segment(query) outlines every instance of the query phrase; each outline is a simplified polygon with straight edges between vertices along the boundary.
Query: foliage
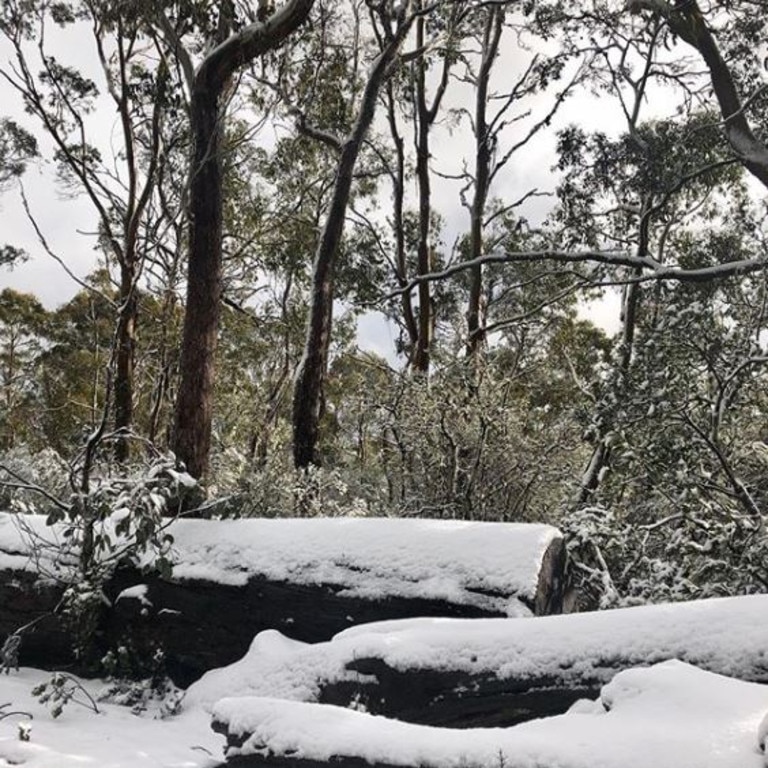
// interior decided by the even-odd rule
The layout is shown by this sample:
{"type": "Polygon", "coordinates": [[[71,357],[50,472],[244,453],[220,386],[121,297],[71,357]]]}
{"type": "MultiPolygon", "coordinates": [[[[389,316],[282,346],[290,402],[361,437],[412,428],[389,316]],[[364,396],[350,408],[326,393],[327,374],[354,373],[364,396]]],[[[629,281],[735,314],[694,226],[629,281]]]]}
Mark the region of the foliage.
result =
{"type": "Polygon", "coordinates": [[[593,507],[579,510],[564,521],[571,563],[573,581],[579,595],[581,609],[607,608],[655,602],[677,601],[762,592],[768,587],[768,538],[764,532],[747,521],[724,514],[681,512],[647,523],[639,523],[615,511],[593,507]]]}
{"type": "Polygon", "coordinates": [[[96,714],[100,713],[97,703],[80,682],[73,676],[56,671],[49,680],[36,686],[32,691],[32,695],[37,697],[41,704],[49,704],[52,717],[56,718],[60,716],[66,706],[70,703],[76,703],[89,709],[96,714]]]}

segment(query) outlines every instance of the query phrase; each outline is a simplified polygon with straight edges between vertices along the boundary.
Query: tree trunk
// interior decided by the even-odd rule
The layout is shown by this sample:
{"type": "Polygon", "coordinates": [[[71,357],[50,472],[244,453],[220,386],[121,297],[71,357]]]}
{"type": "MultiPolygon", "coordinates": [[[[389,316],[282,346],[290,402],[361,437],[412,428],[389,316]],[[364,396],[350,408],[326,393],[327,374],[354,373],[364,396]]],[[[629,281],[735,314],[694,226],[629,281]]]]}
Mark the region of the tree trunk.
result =
{"type": "Polygon", "coordinates": [[[219,105],[220,87],[217,83],[200,82],[198,78],[191,102],[191,116],[194,147],[190,193],[190,243],[186,305],[180,362],[181,377],[176,407],[173,440],[174,450],[192,476],[200,479],[207,470],[211,439],[215,356],[219,321],[219,307],[222,285],[222,135],[219,105]]]}
{"type": "Polygon", "coordinates": [[[388,70],[411,24],[410,18],[400,24],[395,34],[373,64],[363,94],[357,119],[350,135],[342,145],[329,212],[315,256],[311,300],[304,351],[295,379],[293,406],[293,447],[294,463],[297,469],[307,469],[311,464],[318,465],[317,447],[323,387],[326,373],[332,326],[334,272],[343,230],[356,162],[364,139],[373,120],[379,91],[388,74],[388,70]]]}
{"type": "MultiPolygon", "coordinates": [[[[406,256],[404,210],[405,164],[404,141],[399,131],[396,118],[396,99],[391,83],[388,83],[387,95],[388,120],[395,150],[395,169],[391,172],[393,187],[393,224],[396,252],[395,258],[396,268],[396,277],[399,285],[402,289],[407,285],[408,273],[406,256]]],[[[408,355],[412,360],[417,346],[419,334],[410,291],[403,291],[401,298],[402,319],[408,338],[408,355]]]]}
{"type": "Polygon", "coordinates": [[[135,334],[138,315],[138,302],[135,290],[133,270],[123,267],[121,271],[120,306],[116,337],[114,400],[114,422],[115,430],[122,433],[115,444],[114,456],[116,461],[122,463],[128,460],[130,453],[130,444],[128,436],[133,424],[133,405],[134,371],[136,338],[135,334]]]}
{"type": "MultiPolygon", "coordinates": [[[[498,51],[504,17],[504,7],[492,7],[487,12],[483,33],[482,56],[477,81],[475,112],[475,133],[476,153],[474,195],[471,210],[470,245],[469,259],[477,261],[483,254],[483,235],[485,210],[490,186],[492,153],[490,144],[491,140],[487,117],[488,89],[491,70],[498,51]]],[[[482,346],[485,336],[482,299],[483,287],[482,265],[477,265],[470,271],[470,288],[467,317],[467,356],[473,359],[482,346]]]]}
{"type": "Polygon", "coordinates": [[[709,71],[713,90],[724,119],[724,131],[733,151],[747,170],[768,189],[768,146],[755,135],[750,125],[730,68],[721,55],[717,42],[705,20],[696,0],[670,3],[665,0],[630,0],[628,7],[632,13],[645,9],[661,15],[667,22],[672,32],[694,48],[702,57],[709,71]]]}
{"type": "MultiPolygon", "coordinates": [[[[416,148],[416,174],[419,196],[419,235],[417,253],[417,266],[419,276],[429,273],[432,266],[430,243],[431,185],[429,165],[430,151],[429,133],[431,125],[429,111],[426,101],[426,72],[427,64],[423,57],[417,61],[416,90],[416,107],[415,112],[417,117],[416,148]]],[[[415,371],[424,375],[429,372],[432,330],[432,308],[430,284],[425,281],[418,284],[419,303],[418,312],[418,337],[412,363],[415,371]]],[[[424,31],[425,21],[423,17],[418,20],[416,28],[416,45],[420,48],[424,46],[424,31]]]]}
{"type": "Polygon", "coordinates": [[[185,464],[188,472],[198,479],[207,473],[211,439],[215,361],[222,283],[222,165],[221,151],[223,134],[221,122],[220,97],[225,85],[238,68],[277,46],[304,22],[315,0],[292,0],[265,22],[250,25],[217,46],[202,63],[195,75],[190,104],[193,141],[193,158],[190,191],[190,248],[188,269],[187,298],[180,362],[181,375],[175,414],[172,442],[174,452],[185,464]]]}

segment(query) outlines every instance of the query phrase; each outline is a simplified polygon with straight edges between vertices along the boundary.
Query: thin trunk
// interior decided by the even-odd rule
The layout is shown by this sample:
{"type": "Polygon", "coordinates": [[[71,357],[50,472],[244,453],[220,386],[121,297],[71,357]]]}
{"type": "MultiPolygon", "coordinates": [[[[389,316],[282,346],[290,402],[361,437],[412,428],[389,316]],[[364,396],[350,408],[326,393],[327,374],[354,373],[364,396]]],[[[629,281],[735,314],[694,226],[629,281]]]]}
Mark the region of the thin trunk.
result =
{"type": "MultiPolygon", "coordinates": [[[[490,187],[492,154],[487,114],[489,80],[492,67],[497,55],[503,26],[504,10],[501,6],[488,9],[483,32],[482,55],[476,86],[475,121],[475,168],[474,195],[471,208],[470,243],[469,259],[476,260],[482,256],[484,243],[483,237],[485,211],[490,187]]],[[[467,321],[467,356],[474,359],[483,344],[485,337],[485,321],[483,303],[483,281],[482,264],[471,269],[467,321]]]]}
{"type": "MultiPolygon", "coordinates": [[[[391,174],[393,190],[393,226],[396,252],[395,256],[396,278],[401,288],[407,286],[408,274],[406,255],[404,213],[405,164],[404,141],[399,131],[396,118],[396,101],[391,83],[388,83],[387,96],[388,120],[395,150],[395,167],[391,174]]],[[[403,291],[401,298],[401,307],[404,325],[408,338],[409,357],[412,357],[415,352],[419,334],[410,291],[403,291]]]]}
{"type": "MultiPolygon", "coordinates": [[[[429,111],[426,100],[426,76],[427,62],[421,56],[416,64],[417,71],[415,96],[416,100],[416,176],[418,185],[419,207],[419,234],[417,250],[417,269],[420,276],[429,273],[432,267],[430,245],[431,185],[429,165],[430,151],[430,126],[429,111]]],[[[424,374],[429,372],[432,334],[432,308],[430,284],[426,281],[419,283],[418,290],[419,305],[418,310],[418,335],[412,363],[415,371],[424,374]]],[[[421,49],[424,45],[425,20],[422,16],[416,23],[416,46],[421,49]]]]}
{"type": "Polygon", "coordinates": [[[342,145],[329,211],[315,256],[311,300],[304,352],[296,374],[293,404],[293,455],[296,468],[305,469],[313,464],[318,465],[317,447],[323,390],[331,338],[334,289],[334,275],[356,163],[362,144],[373,120],[379,91],[387,76],[391,65],[411,25],[410,19],[401,23],[395,34],[375,61],[364,90],[358,116],[351,134],[342,145]]]}
{"type": "Polygon", "coordinates": [[[114,420],[115,430],[120,434],[115,444],[115,460],[122,463],[128,460],[130,452],[128,434],[133,426],[133,406],[134,372],[136,337],[136,326],[138,314],[138,303],[134,285],[134,275],[132,270],[124,267],[121,271],[120,306],[116,338],[114,393],[114,420]]]}

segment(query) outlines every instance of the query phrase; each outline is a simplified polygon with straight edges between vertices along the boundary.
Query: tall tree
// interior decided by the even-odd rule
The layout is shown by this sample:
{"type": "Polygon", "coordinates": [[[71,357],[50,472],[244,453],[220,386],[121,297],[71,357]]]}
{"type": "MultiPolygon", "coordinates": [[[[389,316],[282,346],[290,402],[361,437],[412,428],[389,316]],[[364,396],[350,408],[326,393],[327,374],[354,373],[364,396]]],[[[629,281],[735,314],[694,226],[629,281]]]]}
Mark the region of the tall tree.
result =
{"type": "MultiPolygon", "coordinates": [[[[22,99],[26,110],[36,119],[42,131],[50,138],[62,188],[72,195],[85,195],[98,219],[98,244],[110,262],[116,264],[119,293],[112,363],[114,370],[114,426],[117,436],[115,455],[120,462],[128,458],[130,433],[133,422],[134,369],[137,319],[139,312],[138,284],[146,253],[142,237],[148,205],[156,187],[158,166],[162,156],[162,123],[167,102],[169,72],[163,65],[157,66],[147,52],[146,44],[135,13],[119,4],[82,1],[70,5],[10,0],[0,13],[0,31],[11,45],[15,64],[2,69],[1,74],[22,99]],[[87,121],[101,95],[96,81],[77,68],[57,59],[50,51],[46,31],[52,24],[79,29],[88,26],[108,95],[118,115],[119,147],[115,158],[104,158],[100,138],[87,121]],[[39,74],[34,73],[39,61],[42,68],[39,74]]],[[[37,230],[42,247],[50,251],[44,234],[37,228],[30,203],[25,199],[25,210],[37,230]]]]}
{"type": "Polygon", "coordinates": [[[0,418],[0,446],[4,449],[13,448],[18,442],[30,440],[33,434],[34,414],[40,403],[36,396],[39,388],[36,375],[47,313],[38,300],[33,296],[16,292],[10,288],[0,292],[0,396],[2,400],[3,412],[0,418]]]}
{"type": "Polygon", "coordinates": [[[768,145],[754,132],[748,115],[765,91],[765,85],[755,81],[755,73],[766,66],[750,45],[757,45],[765,39],[766,25],[765,13],[755,13],[751,3],[742,8],[730,2],[715,3],[717,7],[704,14],[696,0],[669,3],[665,0],[628,0],[627,7],[631,13],[651,12],[652,22],[662,20],[673,36],[682,40],[698,52],[708,69],[712,88],[723,119],[723,130],[734,154],[749,172],[768,188],[768,145]],[[727,60],[716,38],[722,34],[727,40],[735,35],[740,56],[735,65],[727,60]],[[744,68],[744,53],[751,54],[752,62],[745,73],[736,74],[735,67],[744,68]],[[740,92],[739,81],[755,90],[746,95],[740,92]]]}
{"type": "MultiPolygon", "coordinates": [[[[190,81],[190,114],[193,147],[189,195],[189,254],[187,278],[187,295],[180,363],[180,379],[174,421],[172,447],[192,475],[199,478],[205,475],[210,455],[215,363],[222,285],[222,150],[225,89],[239,69],[278,46],[306,20],[315,0],[290,0],[273,15],[246,26],[220,40],[201,62],[190,81]]],[[[232,14],[231,3],[225,3],[221,9],[223,29],[229,30],[230,24],[225,17],[232,14]]],[[[192,74],[191,60],[187,54],[185,71],[192,74]]]]}

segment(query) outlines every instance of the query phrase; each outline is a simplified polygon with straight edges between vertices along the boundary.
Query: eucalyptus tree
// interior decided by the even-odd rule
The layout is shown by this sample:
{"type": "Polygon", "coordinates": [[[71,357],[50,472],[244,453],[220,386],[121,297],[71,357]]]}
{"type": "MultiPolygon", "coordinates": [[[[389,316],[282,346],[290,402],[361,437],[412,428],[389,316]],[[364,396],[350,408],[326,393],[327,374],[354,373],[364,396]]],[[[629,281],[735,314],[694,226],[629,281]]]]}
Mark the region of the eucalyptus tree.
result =
{"type": "Polygon", "coordinates": [[[173,427],[172,448],[192,475],[199,478],[205,475],[210,452],[215,362],[222,289],[223,153],[224,121],[227,89],[234,84],[233,79],[242,68],[282,44],[306,20],[315,0],[289,0],[271,16],[262,7],[257,19],[235,29],[235,7],[230,1],[221,5],[219,22],[209,43],[209,49],[195,69],[191,53],[181,44],[180,31],[161,10],[157,19],[161,32],[174,47],[187,81],[192,142],[192,154],[189,180],[189,248],[187,272],[187,294],[180,362],[180,378],[173,427]]]}
{"type": "Polygon", "coordinates": [[[45,325],[48,318],[46,310],[34,296],[5,288],[0,294],[0,395],[4,409],[0,418],[0,448],[9,449],[22,442],[34,441],[35,437],[40,438],[40,434],[35,435],[34,425],[38,420],[40,402],[37,375],[43,343],[45,325]]]}
{"type": "Polygon", "coordinates": [[[583,80],[590,65],[590,55],[584,56],[576,45],[546,53],[530,53],[512,78],[506,73],[503,82],[499,83],[498,65],[500,52],[513,44],[518,54],[534,47],[542,31],[528,25],[526,13],[502,4],[492,4],[479,12],[473,37],[475,50],[465,52],[461,80],[472,88],[474,98],[473,111],[461,110],[470,123],[474,145],[474,156],[470,165],[461,175],[463,186],[461,198],[470,215],[467,258],[476,263],[469,271],[466,341],[467,354],[472,358],[482,347],[486,334],[487,297],[483,282],[483,265],[479,261],[486,252],[494,250],[494,242],[486,242],[485,231],[498,217],[512,213],[532,197],[541,193],[535,188],[522,192],[518,199],[501,201],[493,205],[490,197],[493,183],[508,164],[542,132],[547,130],[563,102],[583,80]],[[532,105],[532,97],[540,97],[545,94],[547,98],[544,108],[532,105]],[[565,83],[552,94],[547,91],[565,76],[565,83]]]}
{"type": "Polygon", "coordinates": [[[39,156],[38,144],[35,137],[11,118],[0,118],[0,191],[6,189],[12,181],[19,178],[24,172],[29,161],[39,156]]]}
{"type": "MultiPolygon", "coordinates": [[[[462,28],[472,7],[471,3],[462,5],[457,3],[429,14],[421,14],[415,24],[415,47],[424,52],[411,63],[409,74],[409,95],[415,156],[415,175],[418,192],[418,206],[417,275],[426,274],[434,269],[436,248],[434,240],[432,203],[431,132],[439,115],[450,80],[451,71],[457,62],[462,28]],[[436,59],[439,73],[433,94],[428,92],[428,72],[436,59]],[[436,48],[437,56],[428,49],[436,48]]],[[[419,373],[428,373],[434,323],[434,304],[429,283],[421,283],[418,288],[417,334],[413,340],[412,366],[419,373]]],[[[429,0],[419,0],[419,6],[423,11],[429,4],[429,0]]]]}
{"type": "Polygon", "coordinates": [[[763,138],[766,86],[766,66],[764,48],[768,23],[759,3],[713,2],[704,12],[696,0],[669,3],[665,0],[628,0],[626,7],[631,14],[641,15],[647,19],[647,24],[660,26],[670,39],[670,44],[682,41],[694,49],[707,67],[711,88],[723,120],[722,129],[733,154],[764,187],[768,187],[768,146],[763,138]]]}
{"type": "MultiPolygon", "coordinates": [[[[118,299],[116,305],[117,318],[111,366],[114,370],[114,426],[117,434],[116,457],[122,461],[128,457],[128,436],[133,422],[133,387],[137,320],[139,312],[138,284],[146,255],[143,232],[147,224],[148,203],[155,192],[159,165],[163,158],[162,130],[168,98],[170,73],[164,64],[156,65],[136,15],[121,4],[97,3],[86,0],[73,4],[39,2],[35,0],[9,0],[0,14],[0,31],[12,50],[13,62],[1,67],[0,74],[17,94],[51,148],[61,187],[67,194],[86,197],[97,218],[97,245],[117,271],[118,299]],[[100,67],[101,88],[90,74],[52,54],[50,38],[53,27],[72,29],[77,36],[88,30],[93,55],[100,67]],[[117,147],[114,157],[92,115],[104,98],[111,102],[117,114],[117,147]]],[[[25,208],[37,232],[42,247],[54,255],[32,214],[32,204],[25,198],[25,208]]]]}
{"type": "Polygon", "coordinates": [[[327,369],[333,319],[334,280],[347,210],[354,179],[357,161],[374,117],[377,101],[382,87],[397,65],[401,48],[414,22],[423,14],[423,10],[409,3],[395,8],[381,4],[371,4],[368,10],[374,35],[376,51],[356,104],[348,133],[341,137],[331,132],[305,125],[305,129],[330,146],[337,155],[336,174],[327,212],[315,253],[307,332],[303,354],[295,378],[293,404],[293,452],[296,468],[305,468],[318,462],[317,445],[323,385],[327,369]]]}
{"type": "MultiPolygon", "coordinates": [[[[36,138],[15,121],[9,118],[0,118],[0,193],[8,189],[14,181],[19,179],[26,169],[29,162],[39,156],[39,150],[36,138]]],[[[26,254],[18,248],[10,244],[2,244],[0,248],[0,266],[12,266],[25,258],[26,254]]]]}

